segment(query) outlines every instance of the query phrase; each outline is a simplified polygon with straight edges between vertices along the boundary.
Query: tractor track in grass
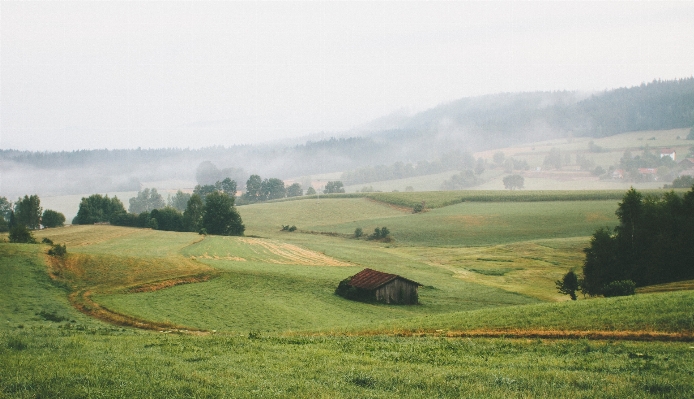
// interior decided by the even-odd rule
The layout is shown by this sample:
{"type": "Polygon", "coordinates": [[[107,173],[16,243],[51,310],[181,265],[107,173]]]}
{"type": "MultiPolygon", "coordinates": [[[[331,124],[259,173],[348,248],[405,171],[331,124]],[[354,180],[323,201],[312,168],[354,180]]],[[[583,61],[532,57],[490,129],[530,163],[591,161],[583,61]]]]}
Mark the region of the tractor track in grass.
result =
{"type": "Polygon", "coordinates": [[[690,332],[635,331],[578,330],[557,330],[523,329],[496,330],[476,329],[474,330],[406,330],[384,331],[369,331],[326,334],[320,333],[314,335],[321,336],[381,336],[404,337],[433,337],[456,338],[502,338],[553,339],[578,339],[601,340],[642,341],[687,342],[694,342],[694,333],[690,332]]]}
{"type": "MultiPolygon", "coordinates": [[[[218,276],[219,272],[215,271],[209,271],[187,276],[180,276],[162,280],[147,282],[125,287],[110,287],[100,290],[98,285],[85,288],[70,287],[70,292],[68,296],[69,303],[77,310],[89,316],[114,325],[171,333],[183,333],[199,335],[210,334],[206,330],[179,325],[167,322],[157,322],[139,318],[112,310],[98,303],[91,298],[93,294],[116,292],[137,293],[152,292],[180,285],[204,282],[218,276]]],[[[66,268],[64,259],[46,256],[46,263],[49,276],[53,280],[65,283],[61,276],[60,268],[66,268]]],[[[75,265],[71,265],[73,269],[77,269],[75,265]]],[[[80,270],[71,270],[76,273],[80,270]]]]}

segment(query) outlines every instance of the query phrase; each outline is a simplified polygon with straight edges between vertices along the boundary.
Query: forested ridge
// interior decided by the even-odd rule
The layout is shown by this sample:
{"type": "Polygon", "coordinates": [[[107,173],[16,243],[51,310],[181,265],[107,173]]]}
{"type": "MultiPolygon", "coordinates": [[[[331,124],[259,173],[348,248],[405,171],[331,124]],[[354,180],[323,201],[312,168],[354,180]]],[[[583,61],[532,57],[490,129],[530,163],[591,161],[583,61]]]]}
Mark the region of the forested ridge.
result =
{"type": "MultiPolygon", "coordinates": [[[[142,182],[172,179],[194,181],[197,166],[209,160],[223,170],[234,170],[236,181],[243,181],[252,174],[271,175],[281,179],[326,173],[351,171],[355,174],[377,165],[395,165],[392,175],[417,175],[433,167],[422,162],[436,163],[453,151],[467,153],[540,140],[571,136],[603,137],[629,131],[683,128],[694,126],[694,77],[670,81],[656,81],[629,88],[622,88],[591,94],[564,91],[554,92],[507,93],[460,99],[408,117],[397,117],[388,130],[356,130],[339,134],[335,137],[291,145],[280,142],[257,145],[238,145],[201,148],[113,149],[43,152],[0,150],[0,171],[4,172],[3,194],[14,195],[35,190],[27,184],[42,185],[42,193],[53,194],[138,190],[142,182]],[[399,163],[425,166],[418,171],[400,172],[397,167],[399,163]]],[[[355,176],[354,181],[373,181],[355,176]]],[[[432,168],[438,171],[446,169],[445,165],[432,168]]]]}

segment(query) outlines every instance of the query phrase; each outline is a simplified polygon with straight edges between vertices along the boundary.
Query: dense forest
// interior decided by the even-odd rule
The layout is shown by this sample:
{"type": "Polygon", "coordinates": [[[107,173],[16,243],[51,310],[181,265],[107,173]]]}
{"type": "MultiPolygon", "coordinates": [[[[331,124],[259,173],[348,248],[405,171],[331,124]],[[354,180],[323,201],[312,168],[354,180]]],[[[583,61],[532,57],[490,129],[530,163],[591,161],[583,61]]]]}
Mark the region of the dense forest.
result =
{"type": "Polygon", "coordinates": [[[599,137],[637,130],[682,128],[694,126],[694,77],[671,81],[657,81],[630,88],[622,88],[589,95],[573,92],[508,93],[460,99],[408,117],[399,116],[389,121],[389,130],[371,130],[367,128],[341,133],[353,137],[336,137],[290,145],[279,142],[260,145],[222,146],[194,149],[185,148],[92,150],[64,152],[31,152],[6,149],[0,151],[1,195],[13,196],[28,192],[37,192],[43,195],[78,194],[89,192],[137,191],[147,182],[175,180],[207,184],[223,176],[243,183],[251,174],[272,175],[282,179],[326,173],[350,171],[344,181],[366,182],[392,175],[412,176],[428,170],[460,169],[454,165],[431,166],[453,151],[467,153],[538,140],[578,135],[599,137]],[[406,172],[400,173],[399,161],[406,172]]]}

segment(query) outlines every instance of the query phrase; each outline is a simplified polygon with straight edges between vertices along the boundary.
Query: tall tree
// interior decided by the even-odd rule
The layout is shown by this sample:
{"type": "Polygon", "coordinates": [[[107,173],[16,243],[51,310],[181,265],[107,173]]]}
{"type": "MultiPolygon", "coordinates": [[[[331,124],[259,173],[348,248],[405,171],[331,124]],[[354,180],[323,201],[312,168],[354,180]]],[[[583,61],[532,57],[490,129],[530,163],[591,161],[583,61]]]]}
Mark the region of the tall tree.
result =
{"type": "Polygon", "coordinates": [[[90,196],[82,198],[80,203],[78,212],[73,222],[77,224],[92,224],[102,222],[110,222],[112,218],[126,213],[125,209],[122,202],[117,197],[109,198],[108,195],[102,196],[98,194],[94,194],[90,196]]]}
{"type": "Polygon", "coordinates": [[[186,230],[191,231],[199,231],[202,226],[202,218],[204,211],[204,207],[202,199],[198,194],[193,194],[189,200],[183,215],[184,215],[184,223],[186,230]]]}
{"type": "Polygon", "coordinates": [[[13,211],[12,202],[10,201],[5,197],[0,197],[0,217],[2,218],[7,222],[9,222],[13,211]]]}
{"type": "Polygon", "coordinates": [[[303,190],[300,184],[298,183],[294,183],[287,187],[287,197],[293,197],[302,196],[303,194],[303,190]]]}
{"type": "Polygon", "coordinates": [[[129,203],[129,212],[137,214],[144,212],[150,212],[155,209],[160,209],[165,207],[166,205],[161,195],[157,192],[156,188],[149,189],[148,187],[143,190],[139,191],[136,197],[130,198],[129,203]]]}
{"type": "Polygon", "coordinates": [[[234,199],[223,193],[215,192],[208,195],[205,202],[202,224],[208,234],[223,235],[243,235],[245,228],[239,215],[234,206],[234,199]]]}
{"type": "Polygon", "coordinates": [[[217,181],[215,184],[216,189],[233,198],[236,196],[237,190],[237,183],[233,180],[228,177],[221,181],[217,181]]]}
{"type": "Polygon", "coordinates": [[[23,199],[19,198],[15,205],[14,215],[16,224],[25,226],[30,229],[38,229],[40,225],[42,210],[39,197],[36,195],[29,196],[25,195],[23,199]]]}
{"type": "Polygon", "coordinates": [[[251,202],[255,202],[263,200],[262,195],[262,178],[258,175],[255,174],[250,176],[246,183],[246,191],[244,197],[247,201],[251,202]]]}
{"type": "Polygon", "coordinates": [[[263,200],[270,200],[284,198],[286,195],[286,189],[283,181],[274,177],[269,179],[265,179],[262,183],[261,188],[263,200]]]}
{"type": "Polygon", "coordinates": [[[345,191],[342,181],[329,181],[326,185],[324,190],[324,194],[337,193],[344,193],[345,191]]]}
{"type": "Polygon", "coordinates": [[[185,211],[188,202],[192,194],[184,193],[179,189],[174,196],[169,196],[167,201],[167,205],[181,212],[185,211]]]}

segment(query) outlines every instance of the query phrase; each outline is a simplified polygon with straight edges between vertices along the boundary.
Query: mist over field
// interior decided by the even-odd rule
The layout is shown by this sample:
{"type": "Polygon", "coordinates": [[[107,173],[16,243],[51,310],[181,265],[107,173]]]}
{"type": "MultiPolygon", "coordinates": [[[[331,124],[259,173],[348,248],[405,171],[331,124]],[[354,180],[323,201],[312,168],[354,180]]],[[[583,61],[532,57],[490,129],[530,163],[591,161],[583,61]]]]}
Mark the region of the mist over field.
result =
{"type": "MultiPolygon", "coordinates": [[[[51,196],[139,191],[143,187],[155,187],[162,190],[192,189],[196,184],[210,184],[230,176],[243,190],[246,179],[252,174],[305,183],[325,176],[351,184],[367,183],[379,179],[361,177],[369,167],[401,168],[380,180],[386,180],[474,169],[481,157],[488,169],[494,167],[493,160],[483,152],[555,139],[589,138],[600,139],[625,132],[685,129],[694,125],[694,78],[673,81],[656,81],[638,86],[591,94],[574,92],[541,92],[491,95],[457,100],[413,115],[390,115],[363,126],[360,130],[352,130],[326,137],[310,137],[252,145],[222,146],[193,149],[170,148],[122,150],[89,150],[53,152],[37,152],[10,150],[0,150],[0,194],[12,198],[29,193],[51,196]]],[[[570,151],[572,156],[593,156],[587,146],[570,151]]],[[[538,151],[540,166],[549,148],[538,151]]],[[[602,165],[605,169],[619,162],[613,160],[611,164],[602,165]]],[[[439,189],[440,181],[432,188],[439,189]]],[[[645,143],[631,143],[629,147],[645,143]]]]}

